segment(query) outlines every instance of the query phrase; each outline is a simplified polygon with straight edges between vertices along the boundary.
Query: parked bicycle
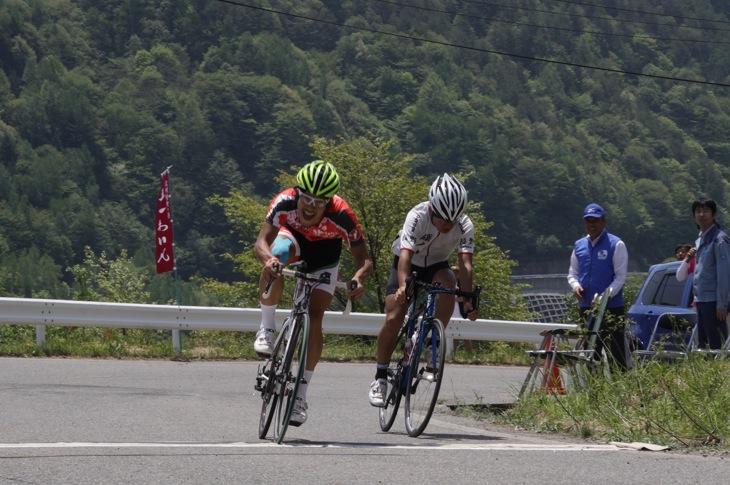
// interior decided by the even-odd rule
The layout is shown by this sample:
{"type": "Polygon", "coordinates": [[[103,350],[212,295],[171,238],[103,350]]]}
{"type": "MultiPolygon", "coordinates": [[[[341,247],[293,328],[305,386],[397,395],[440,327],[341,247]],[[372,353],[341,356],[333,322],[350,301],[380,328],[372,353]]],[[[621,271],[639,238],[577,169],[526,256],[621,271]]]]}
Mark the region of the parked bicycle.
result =
{"type": "MultiPolygon", "coordinates": [[[[282,275],[297,278],[293,295],[293,306],[288,317],[284,321],[275,342],[271,355],[258,370],[255,386],[256,391],[261,392],[262,404],[259,423],[259,438],[265,439],[273,420],[274,424],[274,439],[278,444],[282,442],[289,425],[294,404],[306,365],[309,334],[309,306],[311,291],[319,284],[330,285],[330,278],[328,274],[317,275],[306,273],[306,262],[299,261],[282,270],[282,275]]],[[[337,282],[337,287],[346,288],[353,283],[337,282]]],[[[264,290],[264,297],[270,290],[273,277],[264,290]]],[[[348,299],[345,314],[350,312],[352,302],[348,299]]]]}
{"type": "Polygon", "coordinates": [[[435,316],[436,294],[448,294],[471,299],[474,308],[478,309],[481,287],[477,286],[473,292],[467,292],[457,289],[451,289],[417,280],[414,273],[407,281],[407,298],[410,303],[403,325],[399,331],[396,348],[393,353],[388,371],[385,404],[379,410],[380,427],[384,431],[389,431],[395,420],[402,398],[405,397],[405,426],[410,437],[417,437],[424,431],[433,413],[443,378],[446,342],[444,326],[435,316]]]}

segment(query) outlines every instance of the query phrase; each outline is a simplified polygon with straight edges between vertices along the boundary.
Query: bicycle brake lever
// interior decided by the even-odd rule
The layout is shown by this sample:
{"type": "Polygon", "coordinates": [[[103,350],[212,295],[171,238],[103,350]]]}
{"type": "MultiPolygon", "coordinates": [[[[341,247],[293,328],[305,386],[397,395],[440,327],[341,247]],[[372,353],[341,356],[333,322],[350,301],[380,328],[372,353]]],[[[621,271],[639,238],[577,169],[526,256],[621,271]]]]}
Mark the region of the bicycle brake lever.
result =
{"type": "MultiPolygon", "coordinates": [[[[268,298],[270,291],[272,285],[275,278],[274,276],[271,276],[262,294],[262,298],[268,298]]],[[[279,271],[279,263],[275,261],[272,265],[273,269],[277,272],[279,271]]]]}
{"type": "MultiPolygon", "coordinates": [[[[344,312],[343,310],[343,315],[349,315],[353,309],[354,311],[355,305],[354,298],[348,298],[346,306],[344,312]]],[[[348,289],[350,292],[356,289],[358,285],[355,280],[350,280],[348,283],[348,289]]]]}

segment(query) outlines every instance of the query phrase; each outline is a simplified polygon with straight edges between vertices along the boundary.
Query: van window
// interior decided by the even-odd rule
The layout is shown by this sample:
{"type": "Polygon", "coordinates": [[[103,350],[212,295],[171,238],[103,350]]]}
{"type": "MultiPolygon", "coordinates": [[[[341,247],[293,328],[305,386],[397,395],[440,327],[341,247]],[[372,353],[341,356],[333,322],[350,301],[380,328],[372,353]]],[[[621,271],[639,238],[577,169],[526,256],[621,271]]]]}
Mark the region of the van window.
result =
{"type": "Polygon", "coordinates": [[[643,300],[649,300],[644,302],[645,304],[675,307],[682,307],[682,296],[684,291],[685,283],[677,280],[675,275],[675,271],[667,271],[665,272],[657,272],[652,279],[649,285],[647,285],[647,290],[644,294],[643,300]]]}
{"type": "Polygon", "coordinates": [[[649,305],[653,304],[656,295],[659,287],[664,276],[665,271],[658,271],[653,273],[650,279],[647,280],[645,284],[645,288],[641,296],[641,303],[644,305],[649,305]]]}

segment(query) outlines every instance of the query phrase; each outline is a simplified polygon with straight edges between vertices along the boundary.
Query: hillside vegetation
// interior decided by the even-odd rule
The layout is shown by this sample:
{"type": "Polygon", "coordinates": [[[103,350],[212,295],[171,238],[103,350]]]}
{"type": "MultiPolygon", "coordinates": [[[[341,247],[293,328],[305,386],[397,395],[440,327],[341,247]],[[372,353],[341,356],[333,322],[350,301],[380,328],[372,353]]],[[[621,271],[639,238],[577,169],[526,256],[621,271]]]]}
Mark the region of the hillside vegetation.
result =
{"type": "MultiPolygon", "coordinates": [[[[153,214],[161,171],[170,166],[178,269],[183,280],[199,277],[228,282],[243,278],[225,253],[238,254],[246,244],[213,196],[228,196],[234,189],[264,204],[279,190],[277,175],[312,160],[314,137],[340,142],[385,140],[393,158],[409,160],[411,172],[427,181],[444,170],[471,173],[466,183],[471,199],[479,202],[489,238],[516,263],[567,262],[572,242],[582,234],[581,210],[588,202],[600,202],[609,212],[609,229],[625,238],[636,271],[672,256],[675,243],[694,239],[696,230],[688,207],[700,195],[713,197],[721,208],[720,222],[728,223],[730,139],[730,4],[705,0],[601,0],[596,2],[537,0],[503,2],[415,0],[389,1],[250,0],[220,1],[4,0],[0,7],[0,283],[6,295],[68,298],[88,246],[97,258],[127,258],[139,271],[154,272],[153,214]]],[[[165,301],[172,293],[170,280],[152,279],[149,299],[165,301]]],[[[345,184],[368,185],[368,180],[345,180],[345,184]]]]}

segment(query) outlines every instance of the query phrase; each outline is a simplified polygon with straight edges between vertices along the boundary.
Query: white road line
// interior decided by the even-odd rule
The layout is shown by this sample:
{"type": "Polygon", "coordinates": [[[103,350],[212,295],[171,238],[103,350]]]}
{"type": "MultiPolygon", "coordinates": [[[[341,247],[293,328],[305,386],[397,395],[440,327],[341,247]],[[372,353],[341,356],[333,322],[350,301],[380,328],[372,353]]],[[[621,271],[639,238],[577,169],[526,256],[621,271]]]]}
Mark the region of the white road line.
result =
{"type": "Polygon", "coordinates": [[[568,445],[534,444],[484,444],[406,445],[341,444],[337,443],[327,444],[286,444],[279,445],[272,442],[252,443],[237,442],[223,443],[187,442],[141,442],[137,443],[73,442],[57,442],[55,443],[0,443],[0,449],[59,449],[82,448],[213,448],[291,448],[374,449],[399,449],[441,451],[468,450],[476,451],[485,450],[498,451],[502,450],[513,451],[618,451],[622,448],[612,445],[573,444],[568,445]]]}

